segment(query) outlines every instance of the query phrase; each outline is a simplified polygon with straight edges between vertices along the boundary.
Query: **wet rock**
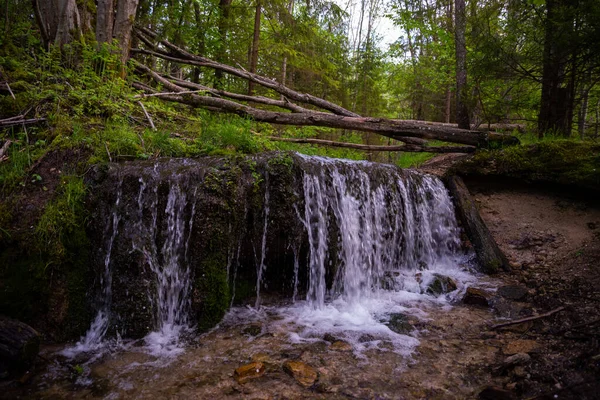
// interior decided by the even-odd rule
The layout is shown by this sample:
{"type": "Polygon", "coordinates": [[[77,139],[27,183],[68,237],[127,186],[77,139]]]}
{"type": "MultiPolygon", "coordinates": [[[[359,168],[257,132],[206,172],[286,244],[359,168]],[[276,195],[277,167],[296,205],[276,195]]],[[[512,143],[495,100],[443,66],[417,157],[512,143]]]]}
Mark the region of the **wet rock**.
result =
{"type": "Polygon", "coordinates": [[[478,399],[481,400],[516,400],[517,398],[515,394],[510,391],[497,387],[489,386],[482,390],[479,394],[478,399]]]}
{"type": "Polygon", "coordinates": [[[250,380],[258,378],[265,374],[265,365],[261,362],[253,362],[248,364],[247,364],[237,368],[234,373],[234,377],[238,383],[243,384],[250,380]]]}
{"type": "Polygon", "coordinates": [[[479,289],[475,288],[469,287],[466,292],[462,300],[464,304],[481,306],[484,307],[489,307],[489,295],[485,292],[479,289]]]}
{"type": "Polygon", "coordinates": [[[508,357],[503,361],[503,366],[507,367],[526,364],[530,362],[531,358],[528,354],[524,353],[518,353],[508,357]]]}
{"type": "Polygon", "coordinates": [[[262,326],[259,324],[251,324],[247,326],[242,330],[243,334],[251,336],[259,336],[262,331],[262,326]]]}
{"type": "Polygon", "coordinates": [[[360,336],[358,340],[361,343],[370,342],[376,340],[376,339],[373,335],[369,334],[364,334],[360,336]]]}
{"type": "Polygon", "coordinates": [[[286,361],[283,365],[283,369],[287,374],[291,376],[301,385],[305,387],[309,387],[313,385],[316,381],[318,377],[316,370],[310,366],[304,363],[296,361],[286,361]]]}
{"type": "Polygon", "coordinates": [[[322,339],[328,342],[333,343],[337,341],[338,339],[336,337],[329,333],[326,333],[322,339]]]}
{"type": "Polygon", "coordinates": [[[515,340],[507,344],[503,349],[503,353],[507,355],[512,355],[520,353],[528,353],[535,352],[539,351],[541,346],[534,340],[515,340]]]}
{"type": "Polygon", "coordinates": [[[410,333],[413,329],[412,325],[409,321],[407,316],[403,314],[399,313],[395,313],[390,315],[389,321],[386,324],[390,330],[396,333],[401,334],[406,334],[410,333]]]}
{"type": "Polygon", "coordinates": [[[452,278],[442,275],[438,274],[434,274],[433,280],[429,284],[426,290],[426,294],[439,295],[451,292],[457,289],[456,283],[452,278]]]}
{"type": "Polygon", "coordinates": [[[528,292],[527,288],[519,285],[506,285],[498,288],[498,294],[504,298],[517,301],[522,300],[527,296],[528,292]]]}
{"type": "Polygon", "coordinates": [[[333,342],[330,348],[334,351],[347,352],[349,352],[353,350],[353,348],[351,344],[347,342],[339,340],[334,342],[333,342]]]}

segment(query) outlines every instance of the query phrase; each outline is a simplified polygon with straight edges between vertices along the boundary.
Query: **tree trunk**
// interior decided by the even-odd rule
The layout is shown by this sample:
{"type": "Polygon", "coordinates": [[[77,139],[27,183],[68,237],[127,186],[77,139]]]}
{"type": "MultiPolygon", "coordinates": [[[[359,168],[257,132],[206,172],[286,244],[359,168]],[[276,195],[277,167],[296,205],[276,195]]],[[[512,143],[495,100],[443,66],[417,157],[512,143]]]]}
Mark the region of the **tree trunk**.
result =
{"type": "Polygon", "coordinates": [[[455,40],[456,62],[456,84],[457,88],[456,99],[456,109],[458,126],[463,129],[469,129],[470,123],[468,104],[467,73],[466,58],[466,38],[465,34],[466,28],[466,21],[465,0],[455,0],[455,40]]]}
{"type": "Polygon", "coordinates": [[[510,266],[506,257],[502,252],[495,241],[480,215],[476,204],[469,192],[462,179],[457,176],[451,176],[446,179],[446,185],[453,199],[456,209],[457,214],[468,237],[474,247],[480,267],[482,272],[490,274],[496,273],[501,269],[506,271],[510,271],[510,266]]]}
{"type": "Polygon", "coordinates": [[[96,27],[96,39],[99,45],[103,43],[109,43],[112,41],[112,37],[114,21],[114,0],[98,0],[97,8],[96,27]]]}
{"type": "Polygon", "coordinates": [[[124,65],[129,58],[130,47],[131,43],[132,30],[135,19],[138,4],[138,0],[118,0],[118,2],[114,24],[113,35],[117,40],[121,49],[121,61],[124,65]]]}
{"type": "Polygon", "coordinates": [[[565,80],[565,71],[571,52],[568,40],[572,18],[568,12],[569,0],[546,0],[546,12],[543,61],[541,104],[538,116],[538,133],[541,139],[547,131],[553,131],[563,136],[570,134],[569,114],[568,105],[572,103],[569,98],[570,89],[563,87],[565,80]]]}
{"type": "MultiPolygon", "coordinates": [[[[256,0],[256,5],[254,25],[254,30],[253,37],[252,46],[249,63],[250,71],[252,73],[256,73],[257,66],[258,62],[259,46],[260,36],[261,14],[261,0],[256,0]]],[[[248,95],[252,96],[254,89],[254,84],[252,81],[248,81],[248,95]]]]}
{"type": "Polygon", "coordinates": [[[578,132],[581,139],[585,138],[586,123],[588,107],[589,90],[584,89],[581,94],[582,100],[579,112],[578,121],[578,132]]]}
{"type": "MultiPolygon", "coordinates": [[[[221,62],[225,62],[226,46],[226,41],[229,22],[230,8],[232,0],[219,0],[219,7],[220,15],[218,23],[218,27],[219,37],[220,42],[216,56],[216,61],[221,62]]],[[[223,87],[223,71],[215,70],[215,88],[222,89],[223,87]]]]}

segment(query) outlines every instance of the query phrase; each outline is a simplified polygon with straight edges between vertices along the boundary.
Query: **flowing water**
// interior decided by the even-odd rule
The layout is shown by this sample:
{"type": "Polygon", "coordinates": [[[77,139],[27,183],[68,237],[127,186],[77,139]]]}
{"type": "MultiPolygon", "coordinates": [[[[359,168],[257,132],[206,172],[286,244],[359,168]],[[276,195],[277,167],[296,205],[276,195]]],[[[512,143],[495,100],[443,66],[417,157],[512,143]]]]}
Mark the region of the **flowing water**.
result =
{"type": "MultiPolygon", "coordinates": [[[[362,365],[354,374],[360,378],[374,361],[389,374],[403,374],[409,364],[415,363],[415,348],[427,348],[427,332],[435,331],[436,321],[453,314],[451,303],[478,279],[470,270],[470,256],[462,250],[452,203],[440,179],[420,173],[367,163],[297,156],[302,168],[299,200],[290,205],[304,230],[306,251],[297,243],[290,243],[294,257],[292,293],[269,305],[261,296],[266,271],[278,267],[269,262],[269,238],[271,215],[269,173],[265,173],[265,180],[259,249],[254,246],[256,273],[256,297],[253,306],[233,307],[218,326],[207,334],[194,337],[190,314],[192,275],[190,250],[196,245],[190,242],[194,229],[203,229],[196,224],[198,186],[184,174],[169,177],[166,189],[157,168],[139,179],[136,200],[131,199],[125,217],[121,202],[123,182],[119,182],[111,219],[105,229],[105,269],[101,284],[104,298],[99,303],[97,316],[86,336],[74,347],[62,351],[71,359],[84,352],[98,353],[102,343],[110,350],[100,362],[94,358],[86,364],[86,376],[96,379],[78,381],[83,397],[99,390],[102,397],[151,397],[152,381],[160,381],[167,396],[191,396],[244,397],[243,390],[234,385],[230,377],[233,368],[243,361],[262,357],[268,365],[276,365],[289,358],[322,364],[321,383],[331,379],[328,387],[355,385],[333,375],[343,373],[344,363],[362,365]],[[115,240],[129,240],[128,252],[142,255],[143,264],[153,274],[146,277],[148,303],[154,314],[154,328],[144,339],[144,345],[133,341],[116,341],[108,336],[108,322],[111,318],[111,288],[117,264],[111,257],[115,240]],[[192,391],[189,386],[176,383],[178,375],[182,380],[202,381],[202,390],[192,391]],[[203,364],[213,372],[213,377],[193,373],[194,379],[187,376],[203,364]],[[118,230],[127,221],[137,234],[129,237],[118,230]],[[325,355],[336,341],[344,344],[342,352],[325,355]],[[306,283],[299,278],[301,268],[306,268],[306,283]],[[450,279],[454,285],[445,290],[434,289],[446,285],[450,279]]],[[[226,279],[236,281],[244,235],[243,231],[230,245],[226,279]]],[[[262,391],[280,393],[290,385],[278,388],[271,383],[260,387],[262,391]]],[[[380,398],[396,398],[387,392],[401,389],[392,387],[379,392],[380,398]]],[[[61,367],[57,366],[41,386],[60,375],[61,367]]],[[[111,334],[119,338],[117,323],[111,334]]],[[[280,382],[279,368],[272,371],[280,382]]],[[[376,374],[361,379],[375,379],[376,374]]]]}

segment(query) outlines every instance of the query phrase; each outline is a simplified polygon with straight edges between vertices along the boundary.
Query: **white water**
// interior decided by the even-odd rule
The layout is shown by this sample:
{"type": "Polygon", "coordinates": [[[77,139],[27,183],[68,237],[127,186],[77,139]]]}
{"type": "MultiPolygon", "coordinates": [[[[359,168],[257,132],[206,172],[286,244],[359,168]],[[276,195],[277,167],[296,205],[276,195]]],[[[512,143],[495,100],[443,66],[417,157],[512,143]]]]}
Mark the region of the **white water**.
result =
{"type": "MultiPolygon", "coordinates": [[[[295,246],[293,304],[284,308],[263,307],[260,296],[267,260],[270,199],[268,175],[266,176],[260,257],[256,254],[257,280],[255,310],[233,309],[228,316],[278,314],[277,326],[289,334],[290,342],[319,341],[326,332],[350,342],[358,353],[371,348],[385,349],[383,343],[392,343],[394,351],[408,355],[418,343],[417,338],[391,331],[387,324],[393,313],[427,319],[423,308],[432,304],[445,306],[475,278],[464,270],[465,257],[459,253],[460,243],[452,203],[440,179],[414,172],[362,162],[335,160],[317,157],[303,157],[310,166],[304,173],[302,184],[304,207],[293,205],[305,229],[308,243],[308,285],[304,288],[299,287],[300,250],[295,246]],[[434,297],[425,293],[436,273],[455,279],[458,291],[434,297]],[[326,271],[336,271],[327,281],[326,271]],[[296,301],[305,292],[305,301],[296,301]]],[[[172,176],[168,181],[167,203],[159,210],[159,172],[156,167],[148,180],[140,179],[135,225],[136,236],[132,240],[132,251],[143,253],[147,268],[155,275],[155,285],[148,295],[155,312],[155,329],[144,338],[146,352],[158,356],[173,356],[185,351],[180,337],[192,329],[189,319],[191,281],[188,254],[196,209],[196,190],[191,194],[183,176],[172,176]]],[[[103,301],[94,322],[85,337],[65,354],[96,350],[101,347],[110,322],[111,282],[111,252],[118,232],[122,182],[120,182],[111,223],[107,224],[103,301]]],[[[242,240],[241,236],[227,259],[227,277],[233,267],[233,301],[242,240]]]]}
{"type": "Polygon", "coordinates": [[[301,218],[307,233],[309,245],[309,283],[305,301],[271,311],[279,314],[279,324],[285,325],[292,341],[298,342],[320,340],[327,333],[350,342],[358,353],[386,342],[392,343],[395,351],[408,355],[419,342],[416,338],[393,332],[387,325],[392,314],[410,315],[425,320],[428,315],[422,310],[429,304],[446,305],[475,278],[461,267],[467,258],[459,252],[460,244],[453,206],[446,190],[439,179],[414,172],[382,167],[387,178],[376,180],[366,170],[370,163],[335,160],[317,157],[304,157],[311,162],[318,164],[317,173],[305,172],[303,182],[305,205],[301,218]],[[459,288],[455,292],[436,297],[424,294],[436,274],[453,278],[459,288]],[[336,262],[338,267],[331,289],[327,290],[325,275],[328,262],[336,262]],[[330,229],[337,229],[337,248],[331,248],[330,229]]]}

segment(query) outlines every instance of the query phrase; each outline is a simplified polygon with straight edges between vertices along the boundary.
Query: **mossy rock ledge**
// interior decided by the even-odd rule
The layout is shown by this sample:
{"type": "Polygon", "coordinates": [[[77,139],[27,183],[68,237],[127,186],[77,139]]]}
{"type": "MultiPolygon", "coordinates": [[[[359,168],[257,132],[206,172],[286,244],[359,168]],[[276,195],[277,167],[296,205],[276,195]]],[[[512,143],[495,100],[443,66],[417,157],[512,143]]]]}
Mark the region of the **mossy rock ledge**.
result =
{"type": "Polygon", "coordinates": [[[448,170],[446,176],[459,175],[465,177],[501,177],[512,178],[527,182],[556,185],[561,185],[600,192],[600,144],[592,141],[580,142],[569,140],[556,140],[529,145],[513,146],[500,150],[480,151],[470,158],[458,163],[448,170]]]}

